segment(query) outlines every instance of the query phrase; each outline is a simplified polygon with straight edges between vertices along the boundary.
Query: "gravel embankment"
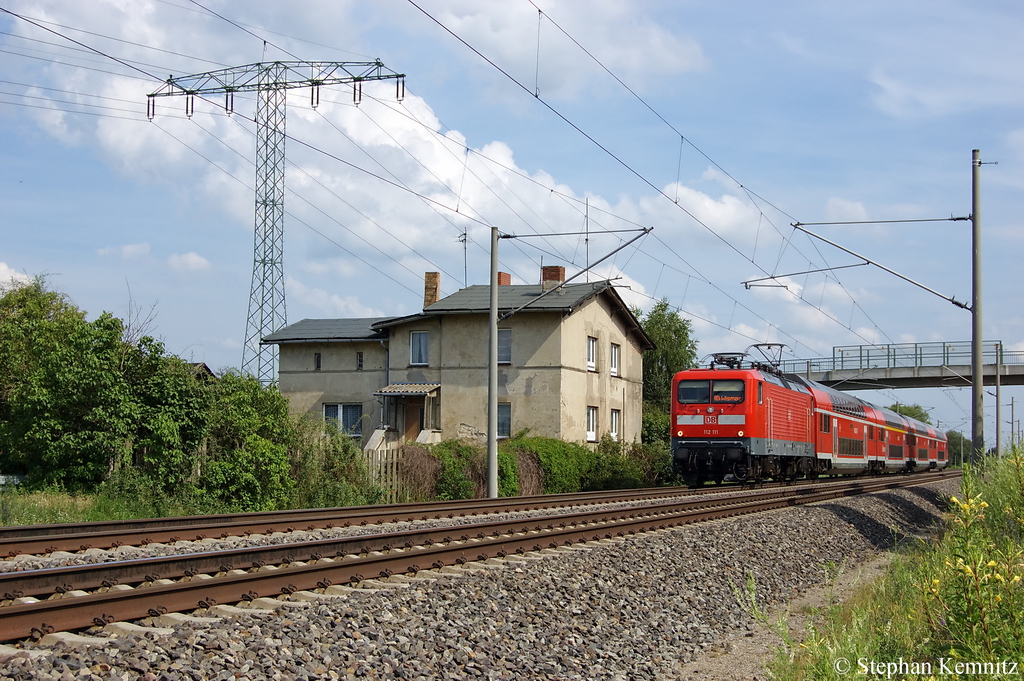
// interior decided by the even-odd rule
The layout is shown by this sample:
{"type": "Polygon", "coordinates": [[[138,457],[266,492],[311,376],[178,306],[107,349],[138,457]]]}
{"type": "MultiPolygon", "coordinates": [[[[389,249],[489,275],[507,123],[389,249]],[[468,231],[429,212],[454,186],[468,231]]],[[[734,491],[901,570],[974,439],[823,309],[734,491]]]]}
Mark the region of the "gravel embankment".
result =
{"type": "Polygon", "coordinates": [[[712,648],[723,632],[753,626],[733,593],[752,574],[764,603],[788,601],[796,592],[824,581],[827,562],[855,565],[908,536],[920,535],[938,522],[945,496],[956,492],[959,481],[947,479],[929,485],[660,532],[502,568],[415,584],[411,588],[352,594],[348,598],[282,609],[273,614],[248,615],[201,629],[181,629],[164,638],[111,638],[101,646],[75,650],[58,644],[46,656],[31,660],[19,656],[0,662],[0,672],[11,678],[98,679],[350,679],[673,679],[681,664],[712,648]]]}

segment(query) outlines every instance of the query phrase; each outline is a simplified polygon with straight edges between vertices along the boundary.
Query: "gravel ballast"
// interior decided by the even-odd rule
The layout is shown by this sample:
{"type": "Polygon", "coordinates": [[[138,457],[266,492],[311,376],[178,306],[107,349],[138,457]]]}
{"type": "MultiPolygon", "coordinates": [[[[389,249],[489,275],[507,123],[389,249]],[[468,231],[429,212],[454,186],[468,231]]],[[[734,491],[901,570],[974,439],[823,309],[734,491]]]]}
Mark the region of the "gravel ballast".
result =
{"type": "Polygon", "coordinates": [[[907,537],[924,535],[939,522],[946,497],[958,491],[958,480],[948,478],[931,484],[635,536],[622,542],[602,544],[461,575],[437,575],[437,580],[414,582],[407,588],[351,593],[345,598],[288,606],[272,613],[248,614],[200,626],[179,626],[168,636],[111,638],[86,648],[25,642],[23,649],[45,653],[29,660],[27,651],[0,663],[0,673],[13,679],[321,679],[669,679],[677,677],[680,666],[714,647],[724,632],[753,627],[734,594],[752,574],[765,605],[786,603],[794,594],[825,581],[827,565],[855,566],[907,537]]]}

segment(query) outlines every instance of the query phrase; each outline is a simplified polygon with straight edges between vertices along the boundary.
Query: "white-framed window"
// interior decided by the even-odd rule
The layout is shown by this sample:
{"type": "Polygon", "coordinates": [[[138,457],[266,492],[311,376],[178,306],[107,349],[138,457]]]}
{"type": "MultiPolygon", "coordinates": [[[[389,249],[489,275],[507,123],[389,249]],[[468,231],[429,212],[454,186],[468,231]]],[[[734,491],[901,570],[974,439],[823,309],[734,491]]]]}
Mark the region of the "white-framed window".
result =
{"type": "Polygon", "coordinates": [[[501,439],[511,438],[511,403],[497,403],[497,437],[501,439]]]}
{"type": "Polygon", "coordinates": [[[353,403],[349,404],[323,404],[325,421],[332,422],[342,431],[353,436],[361,436],[363,409],[362,403],[353,403]]]}
{"type": "Polygon", "coordinates": [[[613,343],[610,344],[609,367],[609,372],[611,376],[619,376],[619,368],[621,352],[621,345],[613,343]]]}
{"type": "Polygon", "coordinates": [[[318,353],[314,353],[314,371],[320,371],[322,367],[322,357],[321,353],[317,352],[318,353]]]}
{"type": "Polygon", "coordinates": [[[361,352],[356,352],[356,371],[362,371],[364,367],[364,353],[360,351],[361,352]]]}
{"type": "Polygon", "coordinates": [[[498,344],[497,353],[498,351],[497,360],[499,364],[511,364],[512,360],[512,329],[498,329],[497,346],[498,344]]]}
{"type": "Polygon", "coordinates": [[[614,441],[618,441],[619,439],[621,416],[621,411],[618,409],[611,409],[610,413],[609,430],[609,434],[614,441]]]}
{"type": "Polygon", "coordinates": [[[587,441],[593,442],[597,441],[598,417],[598,407],[594,406],[587,406],[586,425],[586,433],[587,441]]]}
{"type": "Polygon", "coordinates": [[[598,339],[594,337],[587,337],[587,367],[588,371],[597,371],[597,353],[598,339]]]}
{"type": "Polygon", "coordinates": [[[428,365],[429,359],[429,332],[425,331],[412,331],[410,334],[410,365],[424,366],[428,365]]]}

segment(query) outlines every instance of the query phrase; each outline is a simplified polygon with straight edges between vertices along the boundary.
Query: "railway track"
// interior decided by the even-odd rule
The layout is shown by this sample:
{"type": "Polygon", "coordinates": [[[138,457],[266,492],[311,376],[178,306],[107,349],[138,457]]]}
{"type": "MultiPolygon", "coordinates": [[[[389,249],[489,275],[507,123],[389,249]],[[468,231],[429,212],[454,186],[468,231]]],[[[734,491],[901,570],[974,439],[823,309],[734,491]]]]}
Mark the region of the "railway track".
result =
{"type": "MultiPolygon", "coordinates": [[[[500,563],[541,551],[596,541],[608,541],[651,530],[937,481],[936,474],[745,491],[734,495],[667,500],[632,509],[576,510],[525,519],[482,522],[455,527],[415,528],[405,531],[146,559],[0,574],[0,592],[6,597],[0,611],[0,640],[18,639],[120,621],[268,598],[314,599],[342,585],[366,585],[369,580],[400,581],[400,575],[430,574],[470,563],[500,563]]],[[[516,502],[502,509],[523,508],[516,502]]],[[[589,495],[592,504],[601,497],[589,495]]]]}
{"type": "Polygon", "coordinates": [[[41,525],[0,527],[0,556],[39,555],[60,551],[71,552],[165,543],[287,532],[390,523],[461,518],[499,512],[517,512],[565,508],[590,504],[626,503],[713,493],[729,493],[752,489],[795,488],[824,484],[820,481],[803,481],[762,483],[754,487],[729,484],[701,489],[670,487],[528,496],[514,498],[484,499],[265,512],[41,525]]]}

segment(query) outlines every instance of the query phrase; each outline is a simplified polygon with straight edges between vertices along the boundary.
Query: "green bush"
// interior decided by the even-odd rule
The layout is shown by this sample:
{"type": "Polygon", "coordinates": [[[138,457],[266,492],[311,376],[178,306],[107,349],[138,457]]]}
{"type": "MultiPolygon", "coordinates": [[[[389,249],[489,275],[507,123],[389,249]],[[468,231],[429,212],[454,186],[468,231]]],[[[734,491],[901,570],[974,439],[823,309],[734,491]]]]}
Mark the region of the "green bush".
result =
{"type": "Polygon", "coordinates": [[[430,453],[438,459],[441,465],[435,489],[437,500],[469,499],[478,496],[476,492],[480,480],[486,480],[485,463],[485,453],[478,448],[457,440],[449,440],[430,446],[430,453]]]}
{"type": "Polygon", "coordinates": [[[384,490],[370,480],[366,461],[356,439],[339,431],[337,427],[320,419],[302,418],[293,420],[292,453],[292,473],[295,483],[292,505],[297,508],[320,508],[367,505],[380,503],[384,496],[384,490]]]}
{"type": "Polygon", "coordinates": [[[669,414],[654,403],[644,401],[641,425],[641,442],[647,444],[659,444],[668,449],[670,441],[671,418],[669,414]]]}
{"type": "Polygon", "coordinates": [[[988,459],[979,466],[965,469],[962,492],[950,500],[950,511],[944,535],[934,542],[913,545],[894,558],[885,575],[842,604],[832,604],[814,618],[802,642],[787,641],[775,654],[769,674],[778,679],[844,679],[853,675],[836,673],[836,659],[867,659],[881,664],[900,661],[930,662],[936,675],[940,658],[946,658],[950,666],[962,661],[982,663],[1024,658],[1024,553],[1020,541],[1024,518],[1024,461],[1019,450],[1006,459],[988,459]]]}

